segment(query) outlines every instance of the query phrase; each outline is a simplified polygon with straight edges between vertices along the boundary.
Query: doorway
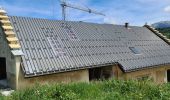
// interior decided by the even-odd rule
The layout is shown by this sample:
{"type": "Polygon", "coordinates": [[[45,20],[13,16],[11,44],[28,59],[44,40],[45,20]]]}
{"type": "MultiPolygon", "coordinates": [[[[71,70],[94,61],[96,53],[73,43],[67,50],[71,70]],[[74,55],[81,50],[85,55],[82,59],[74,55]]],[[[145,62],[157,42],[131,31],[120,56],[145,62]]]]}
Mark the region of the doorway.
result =
{"type": "Polygon", "coordinates": [[[0,80],[6,79],[7,78],[6,69],[6,59],[5,58],[1,58],[0,56],[0,80]]]}
{"type": "Polygon", "coordinates": [[[167,70],[167,82],[170,82],[170,70],[167,70]]]}
{"type": "Polygon", "coordinates": [[[109,67],[105,67],[93,68],[89,69],[89,79],[90,81],[95,80],[105,80],[111,78],[113,76],[112,67],[113,66],[107,66],[109,67]]]}

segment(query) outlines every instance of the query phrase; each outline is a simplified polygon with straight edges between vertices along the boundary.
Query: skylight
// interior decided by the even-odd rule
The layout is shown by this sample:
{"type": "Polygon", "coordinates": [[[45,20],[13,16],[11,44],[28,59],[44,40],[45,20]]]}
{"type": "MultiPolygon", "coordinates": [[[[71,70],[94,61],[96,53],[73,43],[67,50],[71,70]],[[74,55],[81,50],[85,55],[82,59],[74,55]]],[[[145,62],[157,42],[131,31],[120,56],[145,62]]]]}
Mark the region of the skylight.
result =
{"type": "Polygon", "coordinates": [[[139,48],[135,47],[129,47],[130,50],[135,54],[141,54],[141,52],[139,48]]]}

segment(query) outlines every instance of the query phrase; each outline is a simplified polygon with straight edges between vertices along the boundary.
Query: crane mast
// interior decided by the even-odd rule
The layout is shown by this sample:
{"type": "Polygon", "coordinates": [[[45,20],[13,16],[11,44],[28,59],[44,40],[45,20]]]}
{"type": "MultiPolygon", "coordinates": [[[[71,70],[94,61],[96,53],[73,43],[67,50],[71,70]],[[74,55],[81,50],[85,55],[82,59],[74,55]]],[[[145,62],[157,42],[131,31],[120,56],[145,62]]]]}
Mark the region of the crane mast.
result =
{"type": "Polygon", "coordinates": [[[64,22],[66,19],[66,9],[67,7],[79,10],[84,11],[90,13],[92,13],[98,15],[104,16],[106,15],[100,12],[98,12],[89,8],[85,7],[87,8],[81,7],[79,7],[75,5],[67,3],[65,0],[60,0],[62,9],[62,15],[64,22]]]}

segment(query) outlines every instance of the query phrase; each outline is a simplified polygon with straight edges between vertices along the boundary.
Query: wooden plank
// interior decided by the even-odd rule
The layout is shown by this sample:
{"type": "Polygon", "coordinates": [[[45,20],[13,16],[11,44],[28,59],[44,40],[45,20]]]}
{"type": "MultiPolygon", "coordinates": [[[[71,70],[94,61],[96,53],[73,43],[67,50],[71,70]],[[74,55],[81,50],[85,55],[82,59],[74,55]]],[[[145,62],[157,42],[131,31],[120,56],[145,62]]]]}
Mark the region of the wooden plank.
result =
{"type": "Polygon", "coordinates": [[[12,23],[8,20],[0,20],[2,24],[10,24],[12,23]]]}
{"type": "Polygon", "coordinates": [[[14,35],[16,34],[12,31],[5,31],[5,34],[9,36],[10,35],[14,35]]]}
{"type": "Polygon", "coordinates": [[[0,9],[0,14],[6,14],[6,11],[2,9],[0,9]]]}
{"type": "Polygon", "coordinates": [[[13,37],[7,37],[7,40],[10,42],[15,42],[16,41],[17,43],[18,39],[19,38],[13,37]]]}
{"type": "Polygon", "coordinates": [[[164,38],[168,38],[167,37],[163,35],[162,37],[164,38]]]}
{"type": "Polygon", "coordinates": [[[5,15],[0,15],[0,19],[7,20],[5,19],[9,19],[9,17],[5,15]]]}
{"type": "Polygon", "coordinates": [[[3,26],[2,25],[3,29],[8,30],[13,30],[13,27],[11,26],[3,26]]]}
{"type": "Polygon", "coordinates": [[[22,47],[18,44],[9,44],[10,48],[14,49],[18,49],[22,47]]]}

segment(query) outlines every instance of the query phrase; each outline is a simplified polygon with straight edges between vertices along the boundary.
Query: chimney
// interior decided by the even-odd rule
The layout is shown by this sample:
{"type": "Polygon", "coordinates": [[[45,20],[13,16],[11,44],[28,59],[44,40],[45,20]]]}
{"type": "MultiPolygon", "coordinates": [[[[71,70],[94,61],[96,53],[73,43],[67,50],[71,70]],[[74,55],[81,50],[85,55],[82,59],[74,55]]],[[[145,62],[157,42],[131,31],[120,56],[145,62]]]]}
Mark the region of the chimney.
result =
{"type": "Polygon", "coordinates": [[[128,28],[129,27],[129,23],[125,23],[125,28],[128,28]]]}

